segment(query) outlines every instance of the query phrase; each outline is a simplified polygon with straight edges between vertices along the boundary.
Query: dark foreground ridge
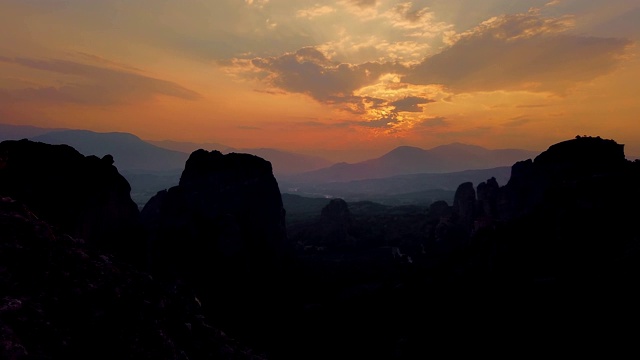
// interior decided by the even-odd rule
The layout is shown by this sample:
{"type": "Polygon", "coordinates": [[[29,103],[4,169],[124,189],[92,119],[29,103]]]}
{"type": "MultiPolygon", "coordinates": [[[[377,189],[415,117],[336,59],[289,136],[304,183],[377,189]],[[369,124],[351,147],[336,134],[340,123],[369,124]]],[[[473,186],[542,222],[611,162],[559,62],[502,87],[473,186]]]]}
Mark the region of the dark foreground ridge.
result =
{"type": "Polygon", "coordinates": [[[82,241],[60,233],[38,218],[22,204],[8,198],[0,198],[0,292],[0,358],[5,359],[262,359],[249,349],[241,346],[222,332],[209,324],[197,299],[192,292],[184,287],[168,287],[113,257],[87,248],[82,241]]]}
{"type": "MultiPolygon", "coordinates": [[[[79,358],[103,348],[113,358],[199,358],[232,356],[247,357],[253,354],[210,327],[206,319],[230,336],[273,359],[416,359],[454,350],[516,344],[522,349],[555,344],[551,339],[564,339],[566,335],[599,337],[616,331],[618,321],[637,321],[637,285],[640,280],[640,186],[640,162],[625,161],[622,145],[601,138],[581,137],[554,145],[534,159],[513,164],[510,182],[502,186],[493,178],[477,185],[465,183],[458,186],[452,205],[440,200],[427,207],[414,206],[392,207],[368,202],[348,203],[340,199],[329,200],[316,215],[299,216],[285,229],[283,201],[269,163],[252,155],[197,151],[190,155],[178,186],[158,193],[143,209],[141,217],[146,232],[137,238],[146,244],[142,258],[146,270],[133,270],[126,256],[103,254],[101,246],[88,248],[32,216],[22,205],[3,199],[0,265],[2,347],[7,354],[31,353],[79,358]]],[[[42,209],[54,208],[61,199],[47,196],[47,182],[29,176],[55,180],[54,172],[28,171],[22,180],[30,191],[42,191],[42,209]]],[[[21,157],[19,147],[3,154],[0,174],[14,174],[14,159],[21,157]]],[[[76,152],[57,166],[80,174],[88,169],[76,152]]],[[[0,193],[23,188],[1,176],[0,193]]],[[[91,177],[87,182],[108,193],[111,186],[91,177]]],[[[80,198],[85,186],[66,190],[70,199],[80,198]]],[[[118,172],[110,165],[96,167],[100,171],[118,172]]],[[[109,160],[87,158],[101,164],[109,160]]],[[[102,204],[97,196],[90,204],[102,204]]]]}
{"type": "Polygon", "coordinates": [[[138,210],[130,195],[130,186],[113,165],[114,161],[110,154],[100,158],[93,156],[84,156],[68,145],[52,145],[26,140],[0,142],[0,196],[10,197],[23,203],[40,218],[59,228],[63,232],[77,238],[84,239],[91,246],[132,258],[140,256],[143,244],[138,210]]]}
{"type": "Polygon", "coordinates": [[[513,166],[511,180],[502,188],[492,179],[478,185],[476,192],[470,182],[459,186],[449,215],[437,217],[432,215],[442,211],[432,206],[428,230],[428,247],[435,258],[450,258],[449,271],[468,281],[479,283],[516,285],[522,288],[533,288],[547,291],[588,290],[627,291],[640,277],[640,231],[635,224],[640,217],[640,209],[632,204],[640,202],[640,162],[625,161],[623,147],[612,140],[588,137],[578,137],[552,146],[533,160],[518,162],[513,166]]]}
{"type": "Polygon", "coordinates": [[[307,310],[299,316],[322,325],[314,337],[332,339],[331,343],[349,343],[353,352],[342,357],[420,358],[463,344],[476,348],[502,342],[539,347],[554,344],[567,332],[600,342],[617,331],[610,326],[621,319],[637,319],[636,301],[640,300],[634,289],[640,278],[640,229],[636,226],[640,215],[640,162],[625,161],[623,147],[611,140],[583,137],[553,145],[535,159],[514,164],[510,181],[501,187],[494,178],[480,184],[464,183],[459,186],[452,205],[442,201],[434,202],[425,213],[407,208],[376,209],[373,204],[359,203],[347,204],[351,211],[341,210],[337,200],[326,206],[319,218],[305,223],[298,222],[289,228],[289,238],[298,244],[301,273],[307,275],[307,310]]]}

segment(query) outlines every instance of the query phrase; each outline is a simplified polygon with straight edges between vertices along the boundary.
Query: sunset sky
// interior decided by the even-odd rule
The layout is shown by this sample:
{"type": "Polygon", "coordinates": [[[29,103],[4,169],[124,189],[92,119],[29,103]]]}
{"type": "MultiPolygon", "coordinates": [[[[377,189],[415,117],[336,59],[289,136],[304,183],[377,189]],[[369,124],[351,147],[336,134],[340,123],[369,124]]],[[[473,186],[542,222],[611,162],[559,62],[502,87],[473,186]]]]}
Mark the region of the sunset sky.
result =
{"type": "Polygon", "coordinates": [[[279,0],[1,0],[0,5],[0,123],[131,132],[144,139],[213,142],[236,147],[270,147],[330,156],[331,151],[350,150],[350,161],[383,153],[401,144],[429,148],[455,141],[495,148],[546,149],[550,144],[579,135],[597,135],[626,144],[627,155],[640,155],[640,0],[429,0],[409,2],[381,0],[296,1],[279,0]]]}

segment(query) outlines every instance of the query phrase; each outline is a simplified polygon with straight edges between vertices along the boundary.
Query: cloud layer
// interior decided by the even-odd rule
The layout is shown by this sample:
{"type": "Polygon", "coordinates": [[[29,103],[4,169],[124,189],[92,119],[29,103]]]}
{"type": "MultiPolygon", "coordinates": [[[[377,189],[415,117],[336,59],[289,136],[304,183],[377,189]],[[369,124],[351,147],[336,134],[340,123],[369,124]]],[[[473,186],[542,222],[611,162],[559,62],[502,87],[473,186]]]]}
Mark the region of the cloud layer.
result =
{"type": "Polygon", "coordinates": [[[199,94],[176,83],[151,77],[125,69],[92,65],[66,60],[50,59],[16,58],[0,57],[0,62],[17,65],[31,69],[73,77],[61,84],[54,86],[47,86],[31,87],[14,90],[8,93],[8,96],[17,101],[26,101],[104,105],[135,102],[147,99],[156,95],[164,95],[189,100],[196,100],[200,98],[199,94]]]}
{"type": "MultiPolygon", "coordinates": [[[[468,139],[500,142],[549,142],[549,136],[564,137],[594,129],[607,137],[640,133],[637,123],[640,67],[636,44],[640,39],[639,5],[627,0],[590,1],[578,0],[445,0],[216,0],[135,0],[3,0],[0,9],[0,113],[7,121],[66,127],[92,125],[94,130],[104,130],[139,131],[152,137],[209,137],[202,140],[229,143],[240,147],[348,144],[416,144],[468,139]]],[[[640,135],[622,141],[640,144],[640,135]]]]}
{"type": "MultiPolygon", "coordinates": [[[[331,46],[307,47],[278,56],[235,60],[232,64],[261,82],[273,91],[304,94],[319,102],[361,115],[361,120],[350,123],[372,128],[388,127],[397,130],[399,125],[428,127],[441,126],[446,123],[438,117],[431,121],[423,121],[418,115],[427,113],[428,104],[435,102],[434,97],[444,98],[456,94],[498,91],[516,91],[543,92],[560,95],[581,83],[588,82],[613,71],[624,58],[631,41],[623,38],[607,38],[573,35],[574,18],[570,16],[544,17],[536,8],[527,12],[494,17],[465,32],[445,34],[447,44],[438,52],[415,63],[404,63],[396,61],[371,61],[359,63],[338,62],[330,59],[331,46]],[[433,88],[439,86],[440,94],[427,94],[425,87],[433,88]],[[363,89],[377,89],[374,95],[363,95],[363,89]],[[395,82],[384,82],[385,77],[396,78],[395,82]]],[[[416,9],[409,3],[403,3],[391,9],[397,25],[410,29],[419,28],[418,24],[430,23],[431,13],[424,9],[416,9]]],[[[420,46],[411,41],[404,46],[420,46]]]]}
{"type": "Polygon", "coordinates": [[[403,81],[415,84],[442,84],[456,92],[511,90],[547,91],[561,93],[580,82],[588,81],[612,71],[620,61],[630,43],[628,39],[591,37],[572,35],[567,31],[571,25],[571,19],[566,17],[551,19],[544,19],[536,11],[523,14],[507,15],[490,19],[479,26],[456,37],[453,44],[439,53],[427,58],[408,72],[403,81]]]}

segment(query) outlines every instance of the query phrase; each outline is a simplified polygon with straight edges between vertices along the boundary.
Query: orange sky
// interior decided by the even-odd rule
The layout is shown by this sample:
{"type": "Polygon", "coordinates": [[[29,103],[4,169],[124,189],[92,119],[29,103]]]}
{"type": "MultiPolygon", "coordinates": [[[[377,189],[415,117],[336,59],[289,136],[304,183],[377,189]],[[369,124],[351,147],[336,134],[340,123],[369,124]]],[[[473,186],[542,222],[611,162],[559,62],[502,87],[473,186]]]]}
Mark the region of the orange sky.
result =
{"type": "Polygon", "coordinates": [[[456,141],[494,148],[510,147],[543,150],[553,143],[579,135],[597,135],[626,144],[627,154],[640,155],[640,61],[637,43],[640,38],[640,4],[636,1],[536,0],[439,0],[410,2],[377,0],[305,1],[267,0],[99,0],[3,0],[0,4],[0,123],[132,132],[145,139],[216,142],[236,147],[269,147],[323,154],[322,149],[379,155],[400,144],[427,148],[456,141]]]}

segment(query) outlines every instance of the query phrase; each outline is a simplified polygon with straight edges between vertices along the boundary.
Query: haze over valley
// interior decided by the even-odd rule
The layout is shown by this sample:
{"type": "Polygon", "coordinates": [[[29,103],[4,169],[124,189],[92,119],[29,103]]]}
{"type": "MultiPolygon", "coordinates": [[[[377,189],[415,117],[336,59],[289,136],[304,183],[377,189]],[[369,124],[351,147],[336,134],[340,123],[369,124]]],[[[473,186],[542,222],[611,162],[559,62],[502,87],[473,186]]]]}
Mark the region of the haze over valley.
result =
{"type": "Polygon", "coordinates": [[[457,143],[441,146],[428,150],[412,147],[399,147],[378,158],[350,164],[344,163],[333,164],[326,159],[274,149],[233,149],[220,144],[203,144],[170,142],[147,142],[132,134],[124,133],[98,133],[86,130],[59,129],[54,131],[32,127],[27,128],[8,125],[1,125],[6,131],[2,138],[20,139],[34,133],[30,140],[53,144],[68,144],[84,154],[102,157],[108,154],[117,159],[115,164],[132,186],[132,196],[140,208],[157,192],[178,184],[183,165],[190,153],[175,149],[194,151],[201,148],[229,153],[236,152],[253,154],[270,161],[283,193],[290,193],[311,197],[339,197],[354,201],[369,200],[392,204],[427,204],[439,200],[451,200],[458,184],[468,181],[479,182],[494,176],[502,183],[506,183],[510,173],[509,164],[534,157],[536,152],[516,149],[488,150],[481,147],[457,143]]]}

